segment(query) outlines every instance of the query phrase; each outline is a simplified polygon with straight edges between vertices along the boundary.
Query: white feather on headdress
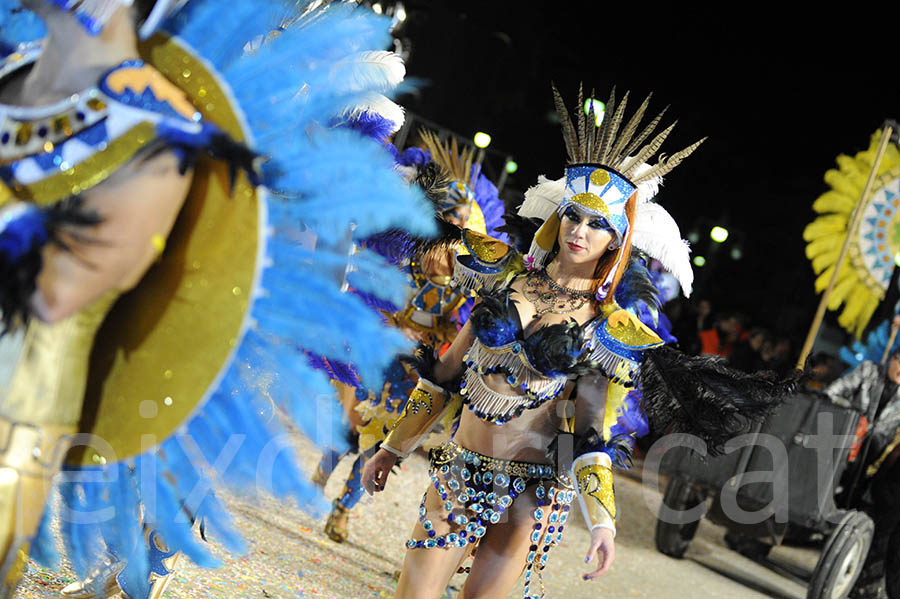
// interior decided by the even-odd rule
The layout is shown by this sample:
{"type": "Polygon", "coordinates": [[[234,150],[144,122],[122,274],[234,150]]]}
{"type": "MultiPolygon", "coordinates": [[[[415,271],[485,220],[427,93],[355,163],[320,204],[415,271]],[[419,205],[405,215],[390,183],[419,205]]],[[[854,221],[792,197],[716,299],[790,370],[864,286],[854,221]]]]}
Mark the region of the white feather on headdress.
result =
{"type": "Polygon", "coordinates": [[[682,239],[678,225],[665,209],[655,202],[646,202],[637,206],[632,235],[632,245],[656,260],[679,281],[685,296],[689,297],[692,289],[693,275],[690,260],[690,249],[688,243],[682,239]]]}
{"type": "MultiPolygon", "coordinates": [[[[637,185],[638,202],[640,204],[648,202],[658,194],[663,182],[663,176],[655,176],[637,185]]],[[[644,164],[635,169],[635,176],[638,177],[652,168],[650,165],[644,164]]]]}
{"type": "Polygon", "coordinates": [[[355,55],[336,64],[335,68],[340,69],[350,91],[366,89],[374,89],[384,92],[389,92],[398,86],[403,80],[406,74],[406,68],[401,56],[391,51],[367,51],[355,55]],[[348,61],[356,68],[348,72],[343,71],[348,61]]]}
{"type": "Polygon", "coordinates": [[[565,177],[555,180],[551,180],[540,174],[537,185],[528,189],[524,194],[525,200],[518,210],[518,215],[527,218],[538,218],[545,221],[557,210],[563,199],[566,181],[565,177]]]}
{"type": "Polygon", "coordinates": [[[359,53],[340,63],[342,70],[349,61],[353,68],[349,72],[342,75],[350,92],[366,89],[376,89],[380,91],[369,91],[361,99],[358,104],[345,112],[344,116],[351,118],[357,117],[364,112],[376,113],[393,124],[391,133],[396,133],[403,125],[405,117],[403,108],[384,95],[391,92],[402,83],[406,73],[406,68],[401,56],[391,51],[367,51],[359,53]]]}
{"type": "Polygon", "coordinates": [[[400,106],[381,94],[372,92],[365,95],[362,102],[345,113],[348,118],[355,118],[365,112],[377,114],[394,124],[391,131],[392,134],[400,130],[405,120],[405,116],[404,109],[400,106]]]}

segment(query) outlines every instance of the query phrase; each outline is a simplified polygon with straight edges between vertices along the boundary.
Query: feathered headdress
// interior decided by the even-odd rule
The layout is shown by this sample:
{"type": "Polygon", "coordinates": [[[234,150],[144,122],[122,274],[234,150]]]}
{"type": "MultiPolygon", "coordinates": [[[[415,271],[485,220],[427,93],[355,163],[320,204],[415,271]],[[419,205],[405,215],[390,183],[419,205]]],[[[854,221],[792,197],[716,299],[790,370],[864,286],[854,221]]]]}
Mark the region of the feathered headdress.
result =
{"type": "Polygon", "coordinates": [[[647,164],[674,128],[675,122],[651,138],[666,111],[662,111],[638,132],[652,95],[648,96],[623,127],[628,92],[617,107],[614,88],[606,105],[607,116],[599,127],[594,127],[595,117],[592,102],[586,114],[581,108],[584,104],[583,90],[579,86],[577,127],[573,122],[555,85],[553,91],[557,111],[561,121],[569,161],[564,179],[553,181],[541,177],[537,186],[529,189],[518,212],[520,216],[538,218],[545,221],[535,236],[526,259],[530,268],[542,268],[552,251],[558,235],[561,215],[567,206],[575,204],[584,210],[605,220],[614,235],[618,250],[616,265],[598,289],[598,299],[606,298],[625,247],[624,242],[630,231],[633,245],[659,261],[678,278],[686,295],[690,293],[690,287],[693,277],[688,258],[688,247],[681,239],[677,225],[665,210],[649,200],[656,194],[662,177],[676,167],[702,143],[705,138],[668,157],[663,154],[655,165],[647,164]],[[629,222],[625,212],[626,203],[636,193],[637,203],[634,222],[629,222]]]}
{"type": "Polygon", "coordinates": [[[440,210],[443,212],[462,205],[472,205],[475,200],[475,190],[478,174],[478,169],[472,167],[475,165],[474,152],[471,148],[467,147],[460,152],[456,139],[452,139],[449,143],[440,141],[435,133],[422,129],[420,135],[424,143],[431,154],[432,160],[446,172],[450,181],[447,187],[447,197],[445,206],[440,210]]]}

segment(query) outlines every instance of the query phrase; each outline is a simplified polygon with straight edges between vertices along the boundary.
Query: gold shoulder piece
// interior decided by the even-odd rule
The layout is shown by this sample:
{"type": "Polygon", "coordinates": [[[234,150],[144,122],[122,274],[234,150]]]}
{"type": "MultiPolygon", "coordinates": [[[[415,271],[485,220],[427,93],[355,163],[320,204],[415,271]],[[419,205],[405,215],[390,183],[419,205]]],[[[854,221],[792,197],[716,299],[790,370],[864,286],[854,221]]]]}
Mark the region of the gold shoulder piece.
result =
{"type": "Polygon", "coordinates": [[[624,345],[636,349],[647,349],[660,346],[664,343],[660,337],[642,322],[634,314],[623,309],[618,309],[610,314],[606,323],[607,333],[624,345]]]}
{"type": "Polygon", "coordinates": [[[463,247],[459,251],[457,255],[452,284],[471,291],[477,291],[484,287],[489,288],[495,284],[504,282],[524,268],[520,254],[501,241],[487,235],[467,229],[462,234],[463,247]]]}
{"type": "Polygon", "coordinates": [[[463,247],[459,253],[470,254],[484,264],[497,264],[507,257],[511,250],[509,246],[501,241],[490,236],[470,229],[465,229],[463,233],[463,247]]]}

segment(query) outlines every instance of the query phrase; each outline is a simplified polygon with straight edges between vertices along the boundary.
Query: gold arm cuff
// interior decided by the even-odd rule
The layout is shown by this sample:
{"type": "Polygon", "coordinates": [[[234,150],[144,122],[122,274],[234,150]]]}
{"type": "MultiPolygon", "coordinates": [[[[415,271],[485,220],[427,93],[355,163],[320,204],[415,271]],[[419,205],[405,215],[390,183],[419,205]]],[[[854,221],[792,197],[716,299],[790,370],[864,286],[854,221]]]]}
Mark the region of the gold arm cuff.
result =
{"type": "Polygon", "coordinates": [[[577,487],[582,508],[586,520],[590,522],[591,528],[598,526],[612,527],[614,531],[616,512],[611,461],[608,455],[602,452],[593,452],[577,457],[573,464],[574,477],[577,482],[577,487]]]}
{"type": "Polygon", "coordinates": [[[439,420],[444,409],[447,404],[447,392],[441,387],[424,378],[420,378],[406,403],[403,413],[386,437],[382,446],[403,458],[413,451],[439,420]]]}

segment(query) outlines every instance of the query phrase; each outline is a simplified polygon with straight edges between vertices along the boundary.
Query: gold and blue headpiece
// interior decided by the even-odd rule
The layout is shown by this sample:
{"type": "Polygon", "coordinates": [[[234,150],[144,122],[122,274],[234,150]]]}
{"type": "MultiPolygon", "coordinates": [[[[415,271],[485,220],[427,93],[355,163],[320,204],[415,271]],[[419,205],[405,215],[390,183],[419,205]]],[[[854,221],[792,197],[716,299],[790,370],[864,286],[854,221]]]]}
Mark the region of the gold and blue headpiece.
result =
{"type": "Polygon", "coordinates": [[[598,299],[605,299],[611,291],[611,283],[623,255],[626,239],[634,225],[628,219],[625,210],[628,200],[639,193],[641,184],[660,179],[694,151],[704,140],[699,141],[668,157],[664,155],[653,166],[647,165],[674,127],[674,123],[650,138],[666,111],[660,113],[638,132],[638,128],[653,94],[648,96],[623,127],[625,109],[629,94],[617,106],[614,88],[606,105],[605,116],[600,126],[595,126],[594,102],[590,103],[587,113],[580,108],[584,105],[583,89],[579,87],[576,125],[572,120],[557,89],[553,86],[554,101],[561,121],[568,158],[563,196],[559,199],[540,193],[532,203],[526,192],[526,201],[518,213],[523,216],[539,216],[546,219],[537,232],[525,261],[527,268],[543,268],[552,253],[558,235],[561,213],[572,203],[590,213],[604,218],[615,235],[617,256],[616,267],[612,269],[607,280],[598,287],[598,299]],[[555,209],[549,215],[546,208],[550,206],[555,209]]]}
{"type": "Polygon", "coordinates": [[[471,205],[475,200],[475,194],[471,187],[464,183],[459,181],[453,181],[446,187],[446,197],[442,199],[440,208],[442,212],[448,211],[460,206],[471,205]]]}
{"type": "Polygon", "coordinates": [[[442,199],[440,209],[443,212],[462,206],[471,206],[475,204],[475,184],[478,174],[473,150],[467,147],[460,151],[456,139],[452,139],[449,143],[441,141],[435,133],[422,129],[420,135],[433,160],[446,174],[449,180],[446,192],[446,198],[442,199]]]}
{"type": "Polygon", "coordinates": [[[637,188],[632,182],[614,170],[599,164],[577,164],[566,167],[566,184],[563,200],[558,211],[560,216],[568,205],[575,204],[587,212],[602,217],[616,236],[617,245],[621,245],[628,231],[629,225],[625,212],[625,204],[637,188]]]}

